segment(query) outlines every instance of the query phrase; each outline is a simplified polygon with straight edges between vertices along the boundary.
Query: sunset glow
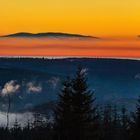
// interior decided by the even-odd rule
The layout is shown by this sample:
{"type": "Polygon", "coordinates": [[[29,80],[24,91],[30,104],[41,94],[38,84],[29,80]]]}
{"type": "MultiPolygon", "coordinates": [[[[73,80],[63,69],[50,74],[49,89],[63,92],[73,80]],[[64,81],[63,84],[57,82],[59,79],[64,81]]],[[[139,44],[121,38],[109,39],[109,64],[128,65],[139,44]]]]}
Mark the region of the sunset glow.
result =
{"type": "Polygon", "coordinates": [[[66,39],[34,39],[28,38],[24,39],[18,38],[0,38],[0,55],[22,55],[26,56],[30,55],[37,56],[82,56],[115,57],[140,57],[140,39],[137,37],[140,33],[140,0],[67,0],[19,0],[2,0],[0,3],[0,28],[1,26],[0,35],[9,34],[19,32],[30,32],[34,33],[43,32],[57,32],[74,33],[86,35],[96,36],[102,38],[99,40],[95,40],[66,39]]]}

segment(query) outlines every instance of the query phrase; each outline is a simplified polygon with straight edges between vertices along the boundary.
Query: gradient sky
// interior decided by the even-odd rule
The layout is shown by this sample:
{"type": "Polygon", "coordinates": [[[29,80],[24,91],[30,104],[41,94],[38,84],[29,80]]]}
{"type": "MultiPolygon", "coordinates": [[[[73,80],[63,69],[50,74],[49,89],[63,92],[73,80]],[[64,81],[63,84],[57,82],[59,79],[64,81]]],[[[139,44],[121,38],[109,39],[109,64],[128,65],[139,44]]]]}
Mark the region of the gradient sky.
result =
{"type": "MultiPolygon", "coordinates": [[[[137,39],[133,39],[133,43],[129,41],[129,37],[136,38],[140,33],[140,0],[0,0],[0,35],[18,32],[31,32],[35,33],[40,32],[59,32],[76,33],[80,34],[98,36],[102,38],[107,38],[112,42],[107,42],[111,45],[107,45],[103,40],[100,44],[100,46],[105,47],[109,47],[117,46],[114,44],[118,43],[118,48],[122,47],[119,53],[116,54],[115,48],[113,54],[112,52],[108,53],[104,53],[104,55],[110,56],[109,54],[113,55],[115,52],[115,56],[122,56],[122,49],[125,56],[123,48],[128,44],[129,47],[139,48],[140,47],[137,39]],[[124,41],[118,40],[114,42],[111,41],[111,37],[118,38],[122,38],[126,37],[124,41]]],[[[13,53],[12,48],[7,46],[7,53],[1,50],[5,49],[3,45],[4,41],[7,42],[7,40],[1,40],[0,49],[0,55],[12,55],[16,54],[22,55],[17,48],[13,53]]],[[[69,55],[61,48],[62,54],[52,53],[48,53],[46,48],[45,54],[43,50],[42,55],[54,55],[52,54],[61,55],[69,55]]],[[[13,43],[18,42],[17,44],[13,44],[10,46],[20,46],[21,40],[18,39],[13,43]]],[[[85,55],[91,55],[93,56],[97,54],[102,56],[103,53],[95,53],[91,54],[87,52],[85,55]]],[[[30,39],[30,43],[25,45],[32,44],[32,52],[34,49],[33,44],[36,44],[32,41],[30,39]]],[[[93,43],[86,43],[87,47],[88,46],[94,47],[93,43]]],[[[84,55],[83,53],[77,50],[77,55],[84,55]]],[[[135,53],[135,57],[139,57],[139,52],[135,53]]],[[[29,55],[26,50],[26,47],[24,55],[29,55]]],[[[70,53],[72,55],[76,55],[72,50],[70,53]]],[[[55,46],[57,47],[58,43],[56,40],[55,46]]],[[[130,53],[130,49],[126,51],[126,53],[130,53]]],[[[42,40],[41,39],[38,45],[41,44],[42,40]]],[[[74,43],[82,43],[78,41],[74,43]]],[[[33,55],[37,55],[35,52],[33,55]]],[[[69,45],[73,44],[73,42],[69,45]]],[[[40,48],[40,52],[42,51],[40,48]]],[[[89,51],[88,49],[85,51],[89,51]]],[[[134,56],[134,49],[133,54],[134,56]]]]}
{"type": "Polygon", "coordinates": [[[0,28],[1,26],[0,34],[5,34],[13,32],[26,31],[34,32],[55,31],[67,32],[94,35],[102,36],[103,35],[112,35],[116,36],[121,35],[136,35],[140,34],[140,0],[0,0],[0,14],[1,12],[0,21],[0,28]]]}

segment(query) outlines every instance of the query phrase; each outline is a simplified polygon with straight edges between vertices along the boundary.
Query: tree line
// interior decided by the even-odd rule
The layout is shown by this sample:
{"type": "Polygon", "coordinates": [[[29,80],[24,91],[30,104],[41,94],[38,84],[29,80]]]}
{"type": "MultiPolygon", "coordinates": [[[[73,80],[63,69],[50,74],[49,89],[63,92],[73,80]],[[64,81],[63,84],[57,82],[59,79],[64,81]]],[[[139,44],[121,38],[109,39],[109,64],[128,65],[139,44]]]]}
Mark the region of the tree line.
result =
{"type": "Polygon", "coordinates": [[[34,118],[35,118],[33,122],[27,121],[27,124],[22,128],[20,124],[16,119],[14,124],[12,128],[6,127],[0,127],[0,140],[59,140],[140,140],[140,99],[138,99],[136,110],[131,116],[125,107],[123,105],[120,112],[116,105],[109,105],[109,104],[102,108],[97,106],[95,102],[96,100],[95,95],[93,91],[89,89],[87,82],[87,77],[86,72],[83,68],[79,68],[76,73],[74,77],[68,77],[62,84],[62,88],[60,91],[57,104],[52,115],[54,120],[50,122],[39,114],[35,113],[34,118]]]}

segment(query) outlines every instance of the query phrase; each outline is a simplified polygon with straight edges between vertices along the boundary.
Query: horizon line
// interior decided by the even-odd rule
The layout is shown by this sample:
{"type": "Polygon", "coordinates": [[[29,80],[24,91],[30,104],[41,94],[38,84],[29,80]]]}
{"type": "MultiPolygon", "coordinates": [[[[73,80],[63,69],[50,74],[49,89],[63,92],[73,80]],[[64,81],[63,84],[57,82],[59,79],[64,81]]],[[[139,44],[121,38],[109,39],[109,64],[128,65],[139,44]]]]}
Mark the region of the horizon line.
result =
{"type": "Polygon", "coordinates": [[[115,59],[130,60],[140,60],[140,58],[130,57],[105,57],[99,56],[101,57],[97,56],[25,56],[27,55],[23,56],[25,55],[20,56],[16,55],[18,56],[14,55],[16,56],[7,56],[9,55],[5,56],[7,55],[3,56],[0,55],[0,58],[38,58],[53,59],[60,59],[73,58],[73,59],[82,58],[89,59],[87,58],[96,59],[115,59]]]}

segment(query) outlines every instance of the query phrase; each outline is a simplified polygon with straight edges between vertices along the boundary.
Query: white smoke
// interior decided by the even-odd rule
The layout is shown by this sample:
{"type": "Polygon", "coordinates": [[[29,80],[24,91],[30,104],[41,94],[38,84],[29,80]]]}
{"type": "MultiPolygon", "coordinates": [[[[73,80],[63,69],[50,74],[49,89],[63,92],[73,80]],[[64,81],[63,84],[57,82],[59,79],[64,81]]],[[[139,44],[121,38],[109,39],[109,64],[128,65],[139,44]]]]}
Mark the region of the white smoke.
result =
{"type": "Polygon", "coordinates": [[[41,84],[37,84],[33,82],[29,82],[28,84],[27,82],[27,93],[40,93],[42,91],[42,87],[41,84]]]}
{"type": "Polygon", "coordinates": [[[6,83],[1,91],[1,95],[3,96],[7,96],[6,95],[18,92],[20,88],[20,85],[16,83],[18,82],[14,80],[12,80],[6,83]]]}
{"type": "Polygon", "coordinates": [[[137,76],[136,74],[134,78],[140,80],[140,75],[138,72],[137,76]]]}
{"type": "Polygon", "coordinates": [[[88,68],[82,68],[82,70],[80,72],[81,76],[83,74],[86,74],[86,76],[88,72],[88,68]]]}
{"type": "Polygon", "coordinates": [[[60,80],[60,78],[58,77],[53,77],[46,82],[50,84],[51,84],[54,89],[56,88],[60,80]]]}

